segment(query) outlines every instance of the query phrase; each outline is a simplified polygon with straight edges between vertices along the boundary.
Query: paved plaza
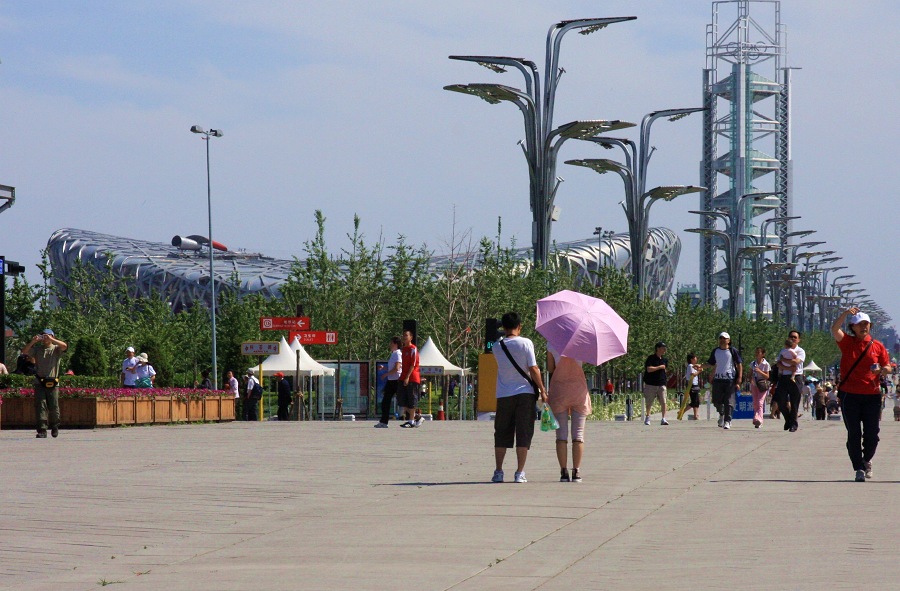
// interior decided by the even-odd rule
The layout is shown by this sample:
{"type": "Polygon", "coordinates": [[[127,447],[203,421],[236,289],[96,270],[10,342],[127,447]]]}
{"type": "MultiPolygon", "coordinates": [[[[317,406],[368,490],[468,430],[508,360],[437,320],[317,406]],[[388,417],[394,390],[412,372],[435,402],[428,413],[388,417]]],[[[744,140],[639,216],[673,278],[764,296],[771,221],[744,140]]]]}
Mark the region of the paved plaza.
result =
{"type": "Polygon", "coordinates": [[[896,546],[897,500],[900,489],[900,423],[885,419],[872,481],[855,484],[844,446],[845,430],[838,421],[813,422],[805,415],[797,434],[783,432],[780,421],[768,421],[761,431],[740,420],[730,432],[717,428],[714,421],[672,421],[672,425],[605,422],[588,423],[583,483],[559,483],[552,434],[538,431],[527,469],[528,484],[511,484],[513,465],[507,465],[507,483],[492,485],[492,423],[429,422],[419,429],[372,429],[374,422],[236,423],[63,431],[58,439],[36,440],[30,431],[1,431],[0,589],[81,591],[111,585],[123,590],[414,590],[751,589],[887,589],[900,575],[896,546]]]}

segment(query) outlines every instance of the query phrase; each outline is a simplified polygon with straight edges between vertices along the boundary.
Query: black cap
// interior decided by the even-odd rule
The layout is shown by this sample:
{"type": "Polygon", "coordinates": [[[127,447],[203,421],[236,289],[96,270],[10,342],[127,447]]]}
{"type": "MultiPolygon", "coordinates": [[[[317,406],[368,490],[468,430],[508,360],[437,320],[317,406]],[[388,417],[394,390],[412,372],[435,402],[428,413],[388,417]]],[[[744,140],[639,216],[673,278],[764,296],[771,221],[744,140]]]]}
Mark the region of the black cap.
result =
{"type": "Polygon", "coordinates": [[[660,341],[661,342],[657,342],[655,346],[657,349],[661,347],[667,347],[667,346],[664,342],[660,341]]]}

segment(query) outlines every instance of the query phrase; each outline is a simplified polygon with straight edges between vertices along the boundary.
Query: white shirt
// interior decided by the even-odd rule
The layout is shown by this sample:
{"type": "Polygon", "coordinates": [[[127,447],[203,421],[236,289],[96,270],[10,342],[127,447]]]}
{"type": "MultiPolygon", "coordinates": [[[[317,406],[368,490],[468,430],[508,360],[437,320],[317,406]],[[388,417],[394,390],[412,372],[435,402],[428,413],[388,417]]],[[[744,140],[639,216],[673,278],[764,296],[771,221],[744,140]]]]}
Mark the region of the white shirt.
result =
{"type": "Polygon", "coordinates": [[[794,372],[794,375],[803,375],[803,368],[805,361],[805,350],[798,345],[794,350],[795,356],[800,362],[794,372]]]}
{"type": "Polygon", "coordinates": [[[390,381],[395,381],[399,379],[402,372],[402,355],[400,350],[398,349],[392,351],[387,364],[388,370],[386,379],[390,381]],[[393,370],[396,365],[397,370],[393,370]]]}
{"type": "Polygon", "coordinates": [[[260,382],[255,377],[255,376],[250,375],[248,379],[246,386],[246,392],[249,396],[252,392],[255,383],[256,384],[260,382]]]}
{"type": "Polygon", "coordinates": [[[505,353],[501,344],[502,340],[520,368],[530,377],[529,368],[537,366],[533,343],[530,339],[518,336],[499,339],[494,345],[492,350],[498,366],[496,393],[497,398],[509,397],[521,394],[534,394],[534,388],[519,372],[513,365],[505,353]]]}
{"type": "Polygon", "coordinates": [[[687,364],[686,369],[685,375],[687,376],[689,384],[692,386],[699,386],[699,373],[696,375],[692,375],[695,371],[692,364],[687,364]]]}
{"type": "Polygon", "coordinates": [[[710,357],[710,366],[714,363],[715,367],[714,379],[719,380],[735,380],[737,371],[737,364],[742,361],[739,357],[735,358],[731,353],[732,349],[730,346],[726,350],[719,347],[714,350],[710,357]]]}
{"type": "Polygon", "coordinates": [[[123,359],[122,366],[122,372],[124,376],[123,384],[126,386],[134,386],[138,376],[136,372],[132,370],[137,366],[138,362],[137,357],[123,359]]]}
{"type": "Polygon", "coordinates": [[[233,375],[228,382],[228,391],[233,394],[235,398],[239,398],[240,394],[239,393],[239,384],[237,379],[233,375]]]}
{"type": "Polygon", "coordinates": [[[135,376],[135,380],[139,378],[151,378],[157,374],[154,368],[149,364],[140,364],[136,366],[135,376]]]}

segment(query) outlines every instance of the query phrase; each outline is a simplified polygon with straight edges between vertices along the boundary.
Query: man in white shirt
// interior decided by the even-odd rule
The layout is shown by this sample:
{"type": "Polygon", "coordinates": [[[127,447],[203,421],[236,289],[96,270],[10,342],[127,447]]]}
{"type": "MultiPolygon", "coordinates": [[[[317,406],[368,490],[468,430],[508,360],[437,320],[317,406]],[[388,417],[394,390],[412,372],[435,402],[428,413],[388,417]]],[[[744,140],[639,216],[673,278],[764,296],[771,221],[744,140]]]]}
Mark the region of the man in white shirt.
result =
{"type": "Polygon", "coordinates": [[[122,362],[120,378],[120,384],[126,388],[135,388],[135,382],[137,378],[137,372],[138,360],[135,354],[135,349],[131,346],[126,347],[126,357],[122,362]]]}
{"type": "Polygon", "coordinates": [[[542,403],[547,401],[547,394],[536,359],[533,342],[521,336],[521,321],[517,313],[510,312],[502,316],[501,323],[506,335],[495,343],[492,350],[498,366],[496,391],[497,403],[494,426],[495,458],[496,466],[492,482],[503,482],[504,474],[502,468],[507,449],[516,447],[517,465],[514,480],[517,484],[527,482],[524,469],[534,430],[536,397],[535,392],[537,388],[542,403]]]}
{"type": "Polygon", "coordinates": [[[400,337],[394,335],[390,342],[390,353],[387,368],[386,381],[383,394],[381,420],[374,426],[377,428],[387,428],[390,416],[390,412],[391,404],[395,395],[398,391],[402,369],[402,356],[401,351],[402,341],[400,337]]]}
{"type": "Polygon", "coordinates": [[[259,400],[255,398],[253,391],[255,386],[260,383],[255,376],[255,370],[251,368],[247,370],[247,378],[243,408],[243,417],[245,421],[258,421],[258,416],[257,409],[259,400]]]}

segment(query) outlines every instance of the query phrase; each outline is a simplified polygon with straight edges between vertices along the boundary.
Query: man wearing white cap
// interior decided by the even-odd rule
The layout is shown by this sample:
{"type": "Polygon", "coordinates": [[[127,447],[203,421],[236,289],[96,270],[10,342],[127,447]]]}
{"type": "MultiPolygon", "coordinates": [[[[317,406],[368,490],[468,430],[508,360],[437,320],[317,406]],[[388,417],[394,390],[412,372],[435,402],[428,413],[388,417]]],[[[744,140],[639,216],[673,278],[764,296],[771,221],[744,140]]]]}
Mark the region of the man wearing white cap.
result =
{"type": "Polygon", "coordinates": [[[712,351],[704,368],[714,367],[715,369],[711,386],[711,393],[712,401],[719,413],[718,426],[726,429],[731,429],[732,412],[734,407],[736,387],[742,382],[742,359],[738,351],[731,346],[730,335],[726,332],[721,332],[718,336],[718,346],[712,351]]]}
{"type": "Polygon", "coordinates": [[[246,421],[258,421],[258,416],[257,409],[259,400],[258,395],[261,395],[261,385],[259,381],[255,376],[255,370],[251,368],[247,370],[246,376],[245,397],[243,405],[243,419],[246,421]]]}
{"type": "Polygon", "coordinates": [[[855,482],[863,482],[872,476],[872,462],[879,439],[882,400],[879,379],[891,373],[892,368],[887,350],[882,343],[870,337],[871,323],[869,316],[854,306],[841,313],[832,325],[831,332],[841,352],[839,393],[842,415],[848,434],[846,447],[855,471],[855,482]],[[845,318],[848,323],[848,333],[841,330],[845,318]]]}
{"type": "Polygon", "coordinates": [[[120,376],[120,384],[126,388],[136,388],[135,384],[137,377],[136,369],[138,364],[138,360],[135,355],[135,349],[131,346],[126,347],[126,357],[122,363],[122,368],[120,376]]]}

